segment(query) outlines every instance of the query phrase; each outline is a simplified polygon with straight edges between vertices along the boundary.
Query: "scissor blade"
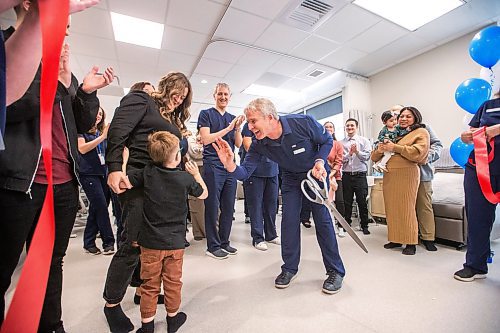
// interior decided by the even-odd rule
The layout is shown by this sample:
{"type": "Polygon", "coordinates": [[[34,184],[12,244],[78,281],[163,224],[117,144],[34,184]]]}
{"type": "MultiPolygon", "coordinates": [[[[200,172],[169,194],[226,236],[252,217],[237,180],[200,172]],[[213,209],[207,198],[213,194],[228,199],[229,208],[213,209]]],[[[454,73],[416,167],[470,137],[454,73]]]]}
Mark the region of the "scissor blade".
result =
{"type": "Polygon", "coordinates": [[[333,204],[327,201],[325,201],[324,205],[328,208],[332,216],[335,217],[342,226],[351,237],[358,245],[360,247],[364,250],[364,252],[368,253],[367,249],[361,240],[357,235],[355,232],[344,218],[337,210],[333,204]]]}

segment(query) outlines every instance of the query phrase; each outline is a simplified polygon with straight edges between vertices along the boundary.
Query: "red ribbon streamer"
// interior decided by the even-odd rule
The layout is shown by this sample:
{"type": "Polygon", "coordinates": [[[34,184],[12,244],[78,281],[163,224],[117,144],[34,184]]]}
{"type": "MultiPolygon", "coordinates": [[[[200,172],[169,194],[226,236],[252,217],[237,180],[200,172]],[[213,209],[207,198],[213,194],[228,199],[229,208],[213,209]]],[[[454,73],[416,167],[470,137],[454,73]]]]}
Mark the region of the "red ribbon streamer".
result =
{"type": "Polygon", "coordinates": [[[42,39],[42,66],[40,96],[40,133],[43,159],[47,174],[48,183],[46,196],[37,226],[32,241],[15,293],[0,333],[37,333],[40,317],[45,295],[52,256],[55,235],[53,193],[52,162],[52,116],[53,104],[58,82],[59,60],[66,29],[69,6],[69,1],[51,0],[38,0],[42,39]]]}
{"type": "Polygon", "coordinates": [[[494,193],[493,192],[491,184],[489,168],[489,162],[493,159],[494,155],[494,137],[488,142],[492,148],[490,154],[488,154],[487,147],[487,141],[485,133],[486,127],[482,127],[473,133],[474,149],[475,153],[476,167],[476,171],[479,183],[484,196],[490,203],[495,204],[500,203],[500,192],[494,193]]]}

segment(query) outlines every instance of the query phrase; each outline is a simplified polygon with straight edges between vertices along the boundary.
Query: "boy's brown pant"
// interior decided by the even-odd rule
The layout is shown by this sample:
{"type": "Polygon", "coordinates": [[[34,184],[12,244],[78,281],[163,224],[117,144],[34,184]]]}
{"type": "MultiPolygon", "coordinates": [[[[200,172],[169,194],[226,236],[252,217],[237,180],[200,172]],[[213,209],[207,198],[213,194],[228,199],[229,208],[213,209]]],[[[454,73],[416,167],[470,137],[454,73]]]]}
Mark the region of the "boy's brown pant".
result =
{"type": "Polygon", "coordinates": [[[154,317],[156,313],[158,295],[160,294],[162,280],[165,298],[165,305],[167,313],[174,313],[178,311],[181,303],[181,295],[182,281],[181,283],[184,249],[174,250],[157,250],[145,248],[141,246],[141,278],[144,282],[141,286],[141,293],[140,310],[142,318],[147,318],[154,317]]]}

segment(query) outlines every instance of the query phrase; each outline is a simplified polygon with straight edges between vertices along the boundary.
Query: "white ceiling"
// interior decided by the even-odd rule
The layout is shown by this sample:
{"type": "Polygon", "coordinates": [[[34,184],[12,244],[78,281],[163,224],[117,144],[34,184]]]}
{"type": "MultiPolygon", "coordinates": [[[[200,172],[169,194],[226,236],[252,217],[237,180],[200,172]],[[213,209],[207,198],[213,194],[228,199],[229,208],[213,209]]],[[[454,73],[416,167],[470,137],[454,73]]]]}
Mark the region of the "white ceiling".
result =
{"type": "MultiPolygon", "coordinates": [[[[110,110],[117,106],[122,95],[121,87],[129,87],[136,81],[149,81],[155,84],[167,71],[181,71],[190,77],[194,93],[191,122],[195,122],[200,110],[213,104],[212,91],[215,84],[221,81],[229,83],[233,93],[230,110],[237,115],[254,96],[243,94],[243,90],[255,82],[295,91],[301,103],[311,103],[305,92],[323,79],[330,84],[333,94],[342,87],[331,85],[333,75],[340,70],[368,77],[387,68],[496,21],[500,20],[500,0],[466,0],[466,4],[412,32],[352,4],[350,0],[321,0],[334,8],[311,29],[300,29],[288,24],[285,13],[301,4],[300,0],[101,0],[99,5],[73,16],[68,42],[71,48],[73,72],[80,80],[93,65],[114,67],[119,81],[100,92],[101,100],[110,110]],[[114,41],[110,15],[111,11],[165,24],[161,50],[114,41]],[[326,72],[317,78],[306,76],[316,68],[326,72]],[[201,79],[209,82],[202,85],[201,79]]],[[[13,23],[13,11],[0,14],[0,23],[4,27],[13,23]]],[[[289,105],[298,105],[289,101],[276,101],[283,113],[295,111],[289,105]]]]}

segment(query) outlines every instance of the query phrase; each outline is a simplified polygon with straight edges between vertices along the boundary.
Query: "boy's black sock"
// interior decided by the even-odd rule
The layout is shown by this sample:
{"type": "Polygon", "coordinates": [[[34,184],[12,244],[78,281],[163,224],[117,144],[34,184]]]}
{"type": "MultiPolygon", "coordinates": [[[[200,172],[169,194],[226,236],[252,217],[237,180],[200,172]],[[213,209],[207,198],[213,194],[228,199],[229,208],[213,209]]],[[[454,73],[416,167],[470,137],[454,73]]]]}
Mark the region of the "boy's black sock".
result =
{"type": "Polygon", "coordinates": [[[154,333],[154,319],[153,321],[146,323],[142,323],[142,327],[137,330],[136,333],[154,333]]]}
{"type": "Polygon", "coordinates": [[[173,333],[177,332],[180,327],[184,324],[187,319],[187,315],[183,312],[178,312],[175,316],[171,317],[167,316],[166,318],[167,322],[167,332],[169,333],[173,333]]]}
{"type": "MultiPolygon", "coordinates": [[[[162,294],[158,295],[157,304],[164,304],[164,296],[165,295],[162,294]]],[[[136,294],[134,296],[134,302],[137,306],[138,305],[140,304],[141,296],[140,296],[136,294]]]]}
{"type": "Polygon", "coordinates": [[[126,333],[132,331],[134,328],[134,326],[128,317],[126,316],[121,307],[121,304],[113,307],[104,307],[104,313],[108,323],[111,333],[126,333]]]}

